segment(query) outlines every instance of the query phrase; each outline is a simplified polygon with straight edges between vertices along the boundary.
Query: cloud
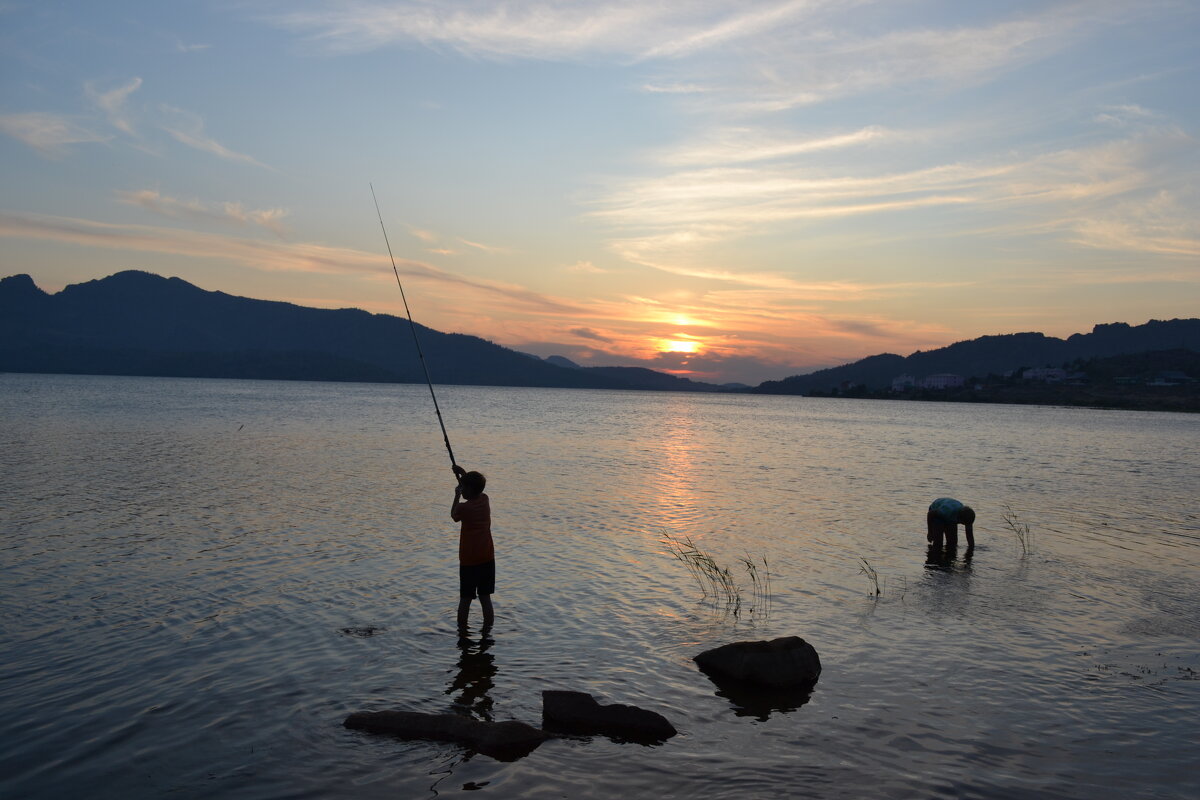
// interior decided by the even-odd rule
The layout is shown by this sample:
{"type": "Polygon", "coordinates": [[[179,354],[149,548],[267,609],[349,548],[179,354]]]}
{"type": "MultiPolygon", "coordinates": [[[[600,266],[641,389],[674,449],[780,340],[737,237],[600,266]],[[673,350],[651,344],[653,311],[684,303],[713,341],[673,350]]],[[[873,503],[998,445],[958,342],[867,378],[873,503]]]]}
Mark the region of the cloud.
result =
{"type": "Polygon", "coordinates": [[[648,64],[665,68],[666,75],[639,83],[646,92],[686,96],[701,95],[725,107],[767,113],[895,86],[932,81],[960,84],[991,79],[1002,72],[1052,56],[1099,29],[1115,25],[1142,12],[1119,2],[1061,3],[1028,12],[997,7],[985,21],[969,25],[929,24],[929,16],[903,15],[893,3],[863,0],[834,3],[820,0],[781,0],[752,4],[736,0],[659,4],[620,0],[531,0],[497,3],[486,0],[462,0],[453,4],[404,1],[360,0],[356,2],[309,2],[268,16],[271,22],[339,53],[413,44],[452,49],[472,57],[594,62],[601,59],[646,70],[648,64]]]}
{"type": "MultiPolygon", "coordinates": [[[[1152,196],[1121,203],[1106,213],[1077,219],[1070,226],[1074,242],[1091,248],[1148,253],[1159,255],[1193,257],[1200,256],[1200,223],[1195,215],[1194,204],[1181,203],[1175,193],[1163,189],[1152,196]]],[[[1200,282],[1200,272],[1193,277],[1200,282]]]]}
{"type": "Polygon", "coordinates": [[[276,25],[304,34],[334,51],[353,52],[413,42],[432,47],[444,46],[474,56],[572,60],[604,55],[626,59],[673,58],[734,41],[790,18],[793,23],[801,19],[812,2],[785,2],[747,9],[745,5],[729,0],[696,4],[650,4],[625,0],[603,3],[580,0],[495,3],[488,0],[465,0],[452,5],[412,2],[309,3],[306,9],[286,11],[272,18],[276,25]]]}
{"type": "Polygon", "coordinates": [[[751,229],[789,221],[850,216],[966,202],[965,193],[1013,168],[1011,164],[948,164],[901,172],[870,174],[853,165],[846,165],[844,174],[830,174],[803,164],[766,164],[755,167],[717,167],[683,170],[615,183],[596,197],[592,217],[623,227],[642,229],[666,228],[682,242],[728,238],[730,234],[740,235],[751,229]]]}
{"type": "Polygon", "coordinates": [[[888,139],[895,139],[898,135],[879,126],[867,126],[856,131],[813,137],[799,137],[789,133],[769,134],[748,127],[726,128],[711,135],[707,141],[675,148],[663,154],[660,160],[665,165],[699,165],[703,166],[737,164],[778,159],[875,143],[888,139]]]}
{"type": "Polygon", "coordinates": [[[127,135],[137,138],[137,134],[128,116],[125,106],[128,97],[142,85],[142,78],[135,77],[125,85],[103,92],[98,90],[94,82],[88,82],[85,86],[86,93],[95,105],[104,111],[110,124],[127,135]]]}
{"type": "Polygon", "coordinates": [[[0,132],[20,141],[32,148],[46,158],[57,159],[64,157],[69,151],[68,145],[109,141],[109,137],[102,136],[78,124],[68,117],[62,115],[42,112],[26,112],[0,115],[0,132]]]}
{"type": "Polygon", "coordinates": [[[871,12],[852,6],[829,6],[820,26],[775,27],[757,38],[755,56],[747,59],[723,59],[711,65],[711,77],[702,71],[698,77],[720,89],[710,95],[712,101],[741,112],[771,114],[852,96],[923,84],[961,86],[994,80],[1004,73],[1051,57],[1103,28],[1134,18],[1137,12],[1118,3],[1099,2],[1087,4],[1058,4],[1030,14],[1011,13],[1005,18],[955,27],[925,24],[892,17],[894,6],[876,2],[871,12]],[[870,27],[862,25],[863,19],[872,19],[870,27]]]}
{"type": "Polygon", "coordinates": [[[186,43],[180,39],[176,39],[176,52],[183,53],[200,52],[208,49],[212,46],[209,44],[203,44],[199,43],[191,44],[186,43]]]}
{"type": "Polygon", "coordinates": [[[573,335],[582,338],[608,343],[614,341],[609,337],[605,336],[593,330],[586,328],[573,328],[568,331],[573,335]]]}
{"type": "MultiPolygon", "coordinates": [[[[964,215],[976,215],[982,224],[974,233],[1018,235],[1034,231],[1072,241],[1082,236],[1127,246],[1138,240],[1119,231],[1112,209],[1185,178],[1179,173],[1180,157],[1196,147],[1194,139],[1174,126],[1142,126],[1126,136],[1085,146],[1028,154],[1013,152],[898,171],[873,171],[874,162],[824,162],[817,167],[802,160],[674,169],[675,162],[691,163],[723,150],[687,145],[676,158],[663,157],[663,173],[613,182],[599,189],[588,215],[610,226],[610,248],[624,259],[673,274],[764,287],[803,289],[786,276],[712,262],[724,244],[753,236],[782,235],[800,236],[843,219],[866,216],[885,218],[927,210],[957,208],[959,223],[950,235],[962,235],[964,215]],[[1081,226],[1080,220],[1103,220],[1109,223],[1081,226]]],[[[1163,236],[1156,241],[1143,237],[1147,252],[1188,252],[1189,237],[1163,236]]]]}
{"type": "Polygon", "coordinates": [[[674,83],[670,84],[657,84],[647,83],[640,86],[643,92],[654,94],[674,94],[678,95],[697,94],[702,94],[711,91],[709,87],[697,84],[674,83]]]}
{"type": "Polygon", "coordinates": [[[228,223],[240,225],[253,224],[267,229],[280,236],[285,235],[286,229],[282,221],[290,212],[282,208],[262,209],[247,209],[239,202],[226,201],[222,203],[206,204],[196,200],[185,201],[165,196],[154,190],[119,191],[115,193],[120,202],[138,206],[152,212],[173,218],[228,223]]]}
{"type": "Polygon", "coordinates": [[[607,274],[608,270],[595,266],[591,261],[582,260],[565,268],[568,272],[587,274],[607,274]]]}
{"type": "MultiPolygon", "coordinates": [[[[0,212],[0,237],[39,239],[84,246],[170,254],[227,261],[262,270],[385,276],[390,273],[390,262],[382,254],[310,243],[291,243],[262,241],[172,228],[109,223],[55,216],[0,212]]],[[[540,314],[586,315],[586,310],[578,304],[540,294],[522,287],[491,281],[473,280],[449,273],[426,263],[398,258],[396,264],[401,275],[459,291],[466,289],[487,297],[505,299],[513,311],[540,314]]]]}
{"type": "Polygon", "coordinates": [[[409,225],[408,230],[411,235],[420,240],[427,243],[431,243],[437,240],[437,234],[431,231],[410,226],[409,225]]]}
{"type": "Polygon", "coordinates": [[[203,120],[197,115],[174,107],[162,106],[163,111],[174,120],[171,124],[162,124],[161,128],[179,142],[203,152],[207,152],[229,161],[249,164],[268,169],[273,169],[250,156],[230,150],[205,134],[203,120]]]}
{"type": "Polygon", "coordinates": [[[460,238],[459,241],[468,246],[490,254],[500,254],[510,252],[507,248],[479,243],[460,238]]]}

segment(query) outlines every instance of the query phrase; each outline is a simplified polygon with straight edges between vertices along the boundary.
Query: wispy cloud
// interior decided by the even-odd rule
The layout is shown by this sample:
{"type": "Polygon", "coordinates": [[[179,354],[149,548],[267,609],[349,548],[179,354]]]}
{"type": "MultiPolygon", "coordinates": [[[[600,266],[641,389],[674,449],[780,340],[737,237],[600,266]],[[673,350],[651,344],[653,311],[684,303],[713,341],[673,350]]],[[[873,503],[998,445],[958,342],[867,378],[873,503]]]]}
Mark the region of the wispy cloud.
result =
{"type": "Polygon", "coordinates": [[[672,83],[666,84],[646,83],[641,86],[641,90],[647,93],[656,94],[673,94],[677,95],[702,94],[711,91],[710,87],[705,86],[693,83],[672,83]]]}
{"type": "MultiPolygon", "coordinates": [[[[852,161],[814,166],[803,160],[768,161],[759,164],[671,170],[659,175],[612,183],[597,199],[592,216],[613,226],[612,248],[627,260],[677,274],[740,282],[753,286],[783,285],[788,279],[750,270],[708,265],[705,255],[721,244],[751,235],[786,231],[797,236],[796,224],[812,225],[854,217],[891,215],[951,207],[973,212],[993,225],[1002,219],[1010,233],[1033,224],[1045,232],[1092,238],[1093,246],[1136,241],[1114,224],[1083,226],[1078,220],[1130,218],[1111,210],[1183,177],[1169,169],[1183,150],[1195,147],[1195,141],[1177,128],[1145,126],[1124,138],[1030,155],[1008,154],[897,172],[873,171],[852,161]]],[[[679,157],[663,156],[665,167],[718,156],[724,149],[687,146],[679,157]]],[[[1147,253],[1188,249],[1187,237],[1166,236],[1154,243],[1146,237],[1147,253]]]]}
{"type": "Polygon", "coordinates": [[[587,328],[577,327],[569,330],[569,333],[577,337],[597,341],[608,343],[613,341],[611,337],[606,336],[591,329],[587,328]]]}
{"type": "MultiPolygon", "coordinates": [[[[1163,190],[1148,198],[1128,201],[1113,208],[1105,214],[1080,218],[1069,227],[1076,243],[1093,248],[1192,257],[1200,256],[1200,222],[1194,214],[1194,205],[1181,203],[1173,192],[1163,190]]],[[[1200,282],[1200,270],[1193,274],[1194,281],[1200,282]]]]}
{"type": "Polygon", "coordinates": [[[100,91],[94,82],[88,82],[85,86],[86,93],[91,101],[104,112],[110,124],[122,132],[132,137],[138,136],[130,119],[126,107],[126,102],[131,94],[137,90],[142,84],[142,78],[135,77],[126,84],[106,91],[100,91]]]}
{"type": "Polygon", "coordinates": [[[310,3],[303,10],[288,10],[272,18],[277,24],[306,35],[336,51],[361,51],[409,41],[452,48],[473,55],[543,59],[579,59],[603,54],[623,58],[674,58],[741,37],[787,19],[800,18],[811,2],[774,3],[765,9],[725,0],[707,3],[651,4],[622,0],[604,3],[537,0],[496,4],[487,0],[468,0],[450,5],[413,1],[403,2],[310,3]]]}
{"type": "MultiPolygon", "coordinates": [[[[249,239],[173,228],[107,223],[75,218],[0,212],[0,237],[38,239],[78,245],[216,259],[264,270],[340,274],[357,274],[382,278],[390,275],[390,262],[380,254],[348,248],[332,247],[315,243],[290,243],[249,239]]],[[[475,280],[447,272],[425,263],[406,259],[395,259],[401,275],[457,290],[468,289],[486,296],[504,298],[512,309],[531,313],[566,314],[587,313],[582,307],[570,301],[551,297],[521,287],[494,281],[475,280]]]]}
{"type": "Polygon", "coordinates": [[[500,254],[510,252],[508,248],[480,243],[460,238],[460,242],[470,247],[489,254],[500,254]]]}
{"type": "Polygon", "coordinates": [[[834,3],[823,0],[783,0],[751,4],[729,0],[689,3],[651,4],[620,0],[599,3],[588,0],[531,0],[496,3],[485,0],[466,0],[450,5],[411,0],[396,2],[361,0],[357,2],[312,2],[271,15],[271,21],[336,51],[359,51],[410,43],[451,48],[472,56],[568,61],[606,59],[625,64],[659,64],[669,69],[662,79],[643,82],[645,91],[687,95],[702,94],[730,107],[769,112],[920,81],[966,82],[993,78],[997,73],[1056,54],[1096,29],[1121,22],[1137,11],[1119,2],[1057,3],[1024,13],[998,6],[991,19],[973,25],[937,26],[908,22],[894,4],[873,0],[834,3]]]}
{"type": "Polygon", "coordinates": [[[811,137],[798,136],[793,133],[769,133],[749,127],[728,128],[718,131],[701,141],[672,148],[661,155],[661,163],[680,166],[711,166],[717,164],[728,165],[773,160],[882,142],[888,139],[896,139],[899,135],[880,126],[868,126],[855,131],[811,137]]]}
{"type": "Polygon", "coordinates": [[[569,272],[587,274],[607,274],[609,271],[597,266],[590,261],[583,260],[571,265],[565,268],[569,272]]]}
{"type": "Polygon", "coordinates": [[[158,214],[172,218],[199,221],[230,223],[238,225],[254,224],[267,229],[281,237],[287,232],[282,220],[289,214],[288,210],[280,208],[262,209],[246,209],[241,202],[229,201],[214,203],[204,203],[198,200],[182,200],[162,195],[157,190],[119,191],[115,193],[119,201],[131,205],[135,205],[158,214]]]}
{"type": "Polygon", "coordinates": [[[109,141],[109,137],[103,136],[81,125],[71,118],[63,115],[41,112],[25,112],[0,115],[0,131],[7,135],[24,143],[46,158],[59,159],[69,153],[69,145],[109,141]]]}
{"type": "Polygon", "coordinates": [[[163,105],[162,110],[173,121],[162,125],[162,129],[179,142],[195,149],[213,154],[225,160],[240,163],[244,163],[268,169],[273,169],[252,157],[229,149],[205,133],[203,119],[194,113],[163,105]]]}

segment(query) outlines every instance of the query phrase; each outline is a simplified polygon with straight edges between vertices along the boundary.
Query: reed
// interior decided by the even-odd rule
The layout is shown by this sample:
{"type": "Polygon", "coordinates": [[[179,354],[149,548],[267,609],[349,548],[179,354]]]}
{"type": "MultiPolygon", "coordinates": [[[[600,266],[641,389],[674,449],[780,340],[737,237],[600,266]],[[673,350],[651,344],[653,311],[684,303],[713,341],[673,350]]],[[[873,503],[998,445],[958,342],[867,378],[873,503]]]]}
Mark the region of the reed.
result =
{"type": "Polygon", "coordinates": [[[771,576],[768,562],[765,556],[761,556],[761,572],[758,564],[749,554],[738,559],[745,569],[750,581],[755,605],[750,610],[761,609],[765,610],[771,605],[771,576]]]}
{"type": "Polygon", "coordinates": [[[858,560],[860,564],[860,574],[866,575],[874,590],[873,594],[877,596],[881,594],[879,575],[878,571],[863,557],[859,557],[858,560]]]}
{"type": "MultiPolygon", "coordinates": [[[[712,555],[700,549],[690,537],[676,538],[664,532],[660,540],[674,558],[685,565],[696,581],[705,599],[723,603],[730,609],[735,617],[739,616],[743,601],[743,588],[729,566],[720,565],[712,555]]],[[[771,575],[769,563],[765,556],[756,561],[748,555],[737,560],[743,567],[748,578],[752,602],[749,613],[766,613],[771,604],[771,575]]]]}
{"type": "Polygon", "coordinates": [[[1021,520],[1016,512],[1007,503],[1002,518],[1009,531],[1017,538],[1024,556],[1032,553],[1032,536],[1029,524],[1021,520]]]}

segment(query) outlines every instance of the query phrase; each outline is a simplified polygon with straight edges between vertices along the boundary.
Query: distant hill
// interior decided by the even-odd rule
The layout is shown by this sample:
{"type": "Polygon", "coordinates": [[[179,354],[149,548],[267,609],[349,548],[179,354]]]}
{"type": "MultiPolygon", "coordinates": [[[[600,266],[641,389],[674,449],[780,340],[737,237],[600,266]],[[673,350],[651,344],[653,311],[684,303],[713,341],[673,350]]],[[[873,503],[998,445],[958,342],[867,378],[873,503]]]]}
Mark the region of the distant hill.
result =
{"type": "MultiPolygon", "coordinates": [[[[0,371],[382,382],[424,382],[408,319],[353,309],[329,310],[240,297],[199,288],[178,278],[164,278],[147,272],[125,271],[103,279],[72,285],[53,295],[43,292],[27,274],[0,279],[0,371]]],[[[580,388],[716,391],[720,388],[648,370],[568,367],[544,361],[473,336],[445,333],[417,324],[416,329],[432,379],[435,383],[580,388]]]]}
{"type": "Polygon", "coordinates": [[[578,369],[582,368],[580,365],[561,355],[552,355],[545,358],[546,362],[559,366],[574,369],[578,369]]]}
{"type": "Polygon", "coordinates": [[[857,398],[880,398],[893,400],[1047,405],[1198,413],[1200,409],[1200,350],[1172,349],[1089,359],[1078,359],[1069,363],[1060,378],[1048,380],[1043,376],[1027,377],[1021,370],[1008,377],[991,376],[956,387],[942,388],[907,388],[898,393],[888,389],[869,391],[863,386],[855,386],[838,392],[838,396],[857,398]]]}
{"type": "Polygon", "coordinates": [[[761,384],[750,392],[774,394],[807,394],[811,392],[827,392],[846,383],[876,390],[888,388],[896,377],[904,373],[918,378],[941,373],[957,374],[965,378],[999,375],[1026,367],[1058,366],[1078,360],[1176,349],[1200,351],[1200,318],[1163,321],[1153,320],[1137,327],[1124,323],[1098,324],[1087,334],[1075,334],[1064,340],[1038,333],[1022,333],[986,336],[930,351],[918,351],[906,357],[887,353],[868,357],[853,363],[761,384]]]}

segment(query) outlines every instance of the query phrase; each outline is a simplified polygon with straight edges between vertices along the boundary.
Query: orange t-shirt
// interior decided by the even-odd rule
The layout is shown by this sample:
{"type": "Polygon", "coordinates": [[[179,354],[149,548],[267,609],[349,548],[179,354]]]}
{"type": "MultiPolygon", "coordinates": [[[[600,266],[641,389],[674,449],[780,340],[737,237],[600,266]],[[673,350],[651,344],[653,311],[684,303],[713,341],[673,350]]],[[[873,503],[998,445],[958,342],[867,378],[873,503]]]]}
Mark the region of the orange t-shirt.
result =
{"type": "Polygon", "coordinates": [[[452,520],[461,522],[459,549],[460,564],[467,566],[481,564],[494,560],[494,548],[491,534],[490,511],[490,502],[487,494],[482,494],[478,497],[464,501],[454,506],[451,514],[452,520]]]}

